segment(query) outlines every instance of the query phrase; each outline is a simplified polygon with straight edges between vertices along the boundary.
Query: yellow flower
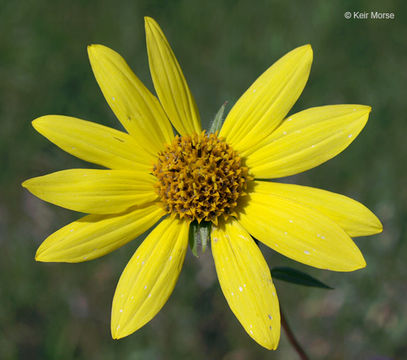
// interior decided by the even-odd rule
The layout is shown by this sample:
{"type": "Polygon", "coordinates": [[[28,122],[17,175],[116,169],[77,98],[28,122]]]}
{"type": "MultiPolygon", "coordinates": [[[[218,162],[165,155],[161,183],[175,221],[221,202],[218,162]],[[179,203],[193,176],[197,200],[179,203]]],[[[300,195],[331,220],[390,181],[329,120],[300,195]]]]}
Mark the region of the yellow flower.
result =
{"type": "Polygon", "coordinates": [[[178,63],[161,29],[153,19],[146,18],[145,23],[150,70],[158,99],[140,82],[119,54],[101,45],[91,45],[88,49],[91,65],[97,81],[108,103],[128,133],[123,132],[75,118],[53,115],[41,117],[32,122],[36,130],[65,151],[85,160],[110,169],[71,169],[27,180],[22,184],[33,194],[46,201],[73,210],[90,214],[64,227],[48,237],[38,249],[35,260],[51,262],[81,262],[105,255],[142,234],[167,214],[137,249],[120,278],[113,300],[111,328],[113,338],[122,338],[134,332],[153,318],[166,302],[176,283],[186,254],[190,224],[192,220],[212,222],[211,247],[221,288],[230,307],[248,334],[266,349],[276,349],[280,335],[280,317],[278,300],[268,267],[252,236],[289,258],[318,268],[339,271],[352,271],[365,266],[364,258],[351,238],[378,233],[383,229],[377,217],[360,203],[341,195],[313,188],[255,179],[273,179],[296,174],[314,167],[337,155],[351,143],[363,128],[368,118],[370,107],[361,105],[336,105],[311,108],[285,118],[302,91],[308,78],[312,60],[312,48],[308,45],[298,47],[284,56],[259,77],[231,109],[219,134],[208,134],[202,131],[197,107],[178,63]],[[175,137],[171,123],[179,135],[175,137]]]}

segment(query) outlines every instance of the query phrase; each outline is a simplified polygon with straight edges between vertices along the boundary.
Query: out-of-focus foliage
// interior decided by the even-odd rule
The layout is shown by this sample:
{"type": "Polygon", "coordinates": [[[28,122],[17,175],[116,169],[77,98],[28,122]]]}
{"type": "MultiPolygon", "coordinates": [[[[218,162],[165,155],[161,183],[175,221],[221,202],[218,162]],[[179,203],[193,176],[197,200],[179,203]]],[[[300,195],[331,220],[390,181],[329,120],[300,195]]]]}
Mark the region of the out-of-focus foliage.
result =
{"type": "Polygon", "coordinates": [[[123,0],[1,1],[0,18],[0,250],[0,359],[99,359],[226,359],[292,359],[296,356],[283,334],[279,349],[271,353],[261,348],[247,336],[227,306],[218,284],[210,251],[196,259],[189,253],[178,284],[168,303],[153,321],[130,337],[120,341],[111,340],[109,329],[111,300],[120,273],[138,245],[139,239],[104,258],[81,264],[44,264],[34,262],[35,249],[47,235],[80,215],[46,204],[30,195],[20,187],[21,180],[61,169],[90,166],[57,149],[31,127],[30,120],[45,114],[65,114],[120,128],[97,86],[87,60],[86,44],[102,43],[120,52],[151,90],[144,36],[143,15],[153,16],[163,28],[182,66],[207,126],[224,101],[229,101],[228,109],[259,74],[285,53],[299,45],[311,43],[314,50],[314,61],[309,82],[293,111],[324,104],[355,103],[371,105],[373,110],[367,126],[355,142],[343,153],[324,165],[288,180],[345,194],[363,202],[379,216],[384,225],[384,234],[356,240],[369,263],[366,269],[352,273],[335,273],[312,269],[296,264],[261,246],[270,266],[293,266],[310,273],[333,286],[336,290],[326,291],[276,282],[279,296],[292,327],[313,359],[402,359],[406,353],[407,315],[406,289],[407,149],[406,87],[407,81],[407,7],[404,1],[273,1],[123,0]],[[394,11],[395,20],[345,20],[344,11],[394,11]]]}

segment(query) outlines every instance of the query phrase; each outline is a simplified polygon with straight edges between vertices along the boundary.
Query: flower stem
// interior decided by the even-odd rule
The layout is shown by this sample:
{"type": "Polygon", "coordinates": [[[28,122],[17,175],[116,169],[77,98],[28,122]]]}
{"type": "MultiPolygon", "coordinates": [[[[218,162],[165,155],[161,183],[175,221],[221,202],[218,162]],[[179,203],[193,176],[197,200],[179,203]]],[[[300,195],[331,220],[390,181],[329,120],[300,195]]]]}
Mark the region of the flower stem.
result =
{"type": "Polygon", "coordinates": [[[282,310],[281,306],[280,305],[280,309],[281,323],[283,328],[289,341],[299,356],[301,360],[309,360],[309,358],[302,347],[301,346],[296,339],[286,319],[282,310]]]}

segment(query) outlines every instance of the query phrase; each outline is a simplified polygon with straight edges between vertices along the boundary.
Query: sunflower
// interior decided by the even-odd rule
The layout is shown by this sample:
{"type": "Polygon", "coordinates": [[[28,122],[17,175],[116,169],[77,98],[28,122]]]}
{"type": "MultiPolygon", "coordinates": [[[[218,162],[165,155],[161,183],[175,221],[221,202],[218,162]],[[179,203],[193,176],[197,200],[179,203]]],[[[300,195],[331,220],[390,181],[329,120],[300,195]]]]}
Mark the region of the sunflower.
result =
{"type": "Polygon", "coordinates": [[[263,180],[293,175],[317,166],[338,154],[354,140],[366,123],[371,109],[362,105],[340,105],[313,107],[285,118],[302,91],[309,76],[312,59],[312,48],[308,45],[298,47],[285,55],[261,75],[236,103],[228,114],[219,132],[209,133],[202,131],[198,110],[180,67],[159,25],[148,16],[145,21],[149,65],[157,98],[142,84],[119,54],[102,45],[89,45],[88,52],[93,72],[105,98],[127,133],[75,118],[55,115],[44,116],[33,121],[34,129],[71,155],[108,169],[70,169],[27,180],[23,184],[33,195],[67,209],[90,214],[56,231],[43,242],[36,253],[36,260],[47,262],[81,262],[102,256],[124,245],[158,223],[138,248],[122,273],[113,298],[111,325],[112,337],[116,339],[129,335],[151,320],[163,306],[174,289],[186,254],[191,223],[211,224],[211,248],[220,285],[229,306],[248,334],[263,347],[273,350],[277,347],[280,335],[280,317],[278,300],[269,269],[253,237],[285,256],[310,266],[337,271],[351,271],[365,267],[364,258],[351,238],[379,233],[382,229],[380,221],[365,206],[345,196],[314,188],[263,180]]]}

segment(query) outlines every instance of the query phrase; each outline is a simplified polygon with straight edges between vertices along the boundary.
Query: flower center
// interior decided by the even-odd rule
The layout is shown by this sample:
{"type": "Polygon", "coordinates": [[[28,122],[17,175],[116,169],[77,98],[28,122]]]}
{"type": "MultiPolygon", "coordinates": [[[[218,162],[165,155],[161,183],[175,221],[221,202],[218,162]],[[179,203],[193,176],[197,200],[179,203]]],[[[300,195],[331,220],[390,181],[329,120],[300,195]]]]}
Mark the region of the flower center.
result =
{"type": "Polygon", "coordinates": [[[156,190],[160,197],[166,212],[174,214],[191,221],[210,221],[217,224],[219,216],[223,216],[225,220],[231,215],[236,215],[234,210],[237,206],[239,197],[246,194],[247,182],[252,178],[248,174],[248,168],[242,165],[242,160],[237,153],[223,139],[214,134],[203,133],[189,136],[175,137],[174,141],[158,154],[158,160],[153,168],[153,173],[158,179],[156,190]]]}

